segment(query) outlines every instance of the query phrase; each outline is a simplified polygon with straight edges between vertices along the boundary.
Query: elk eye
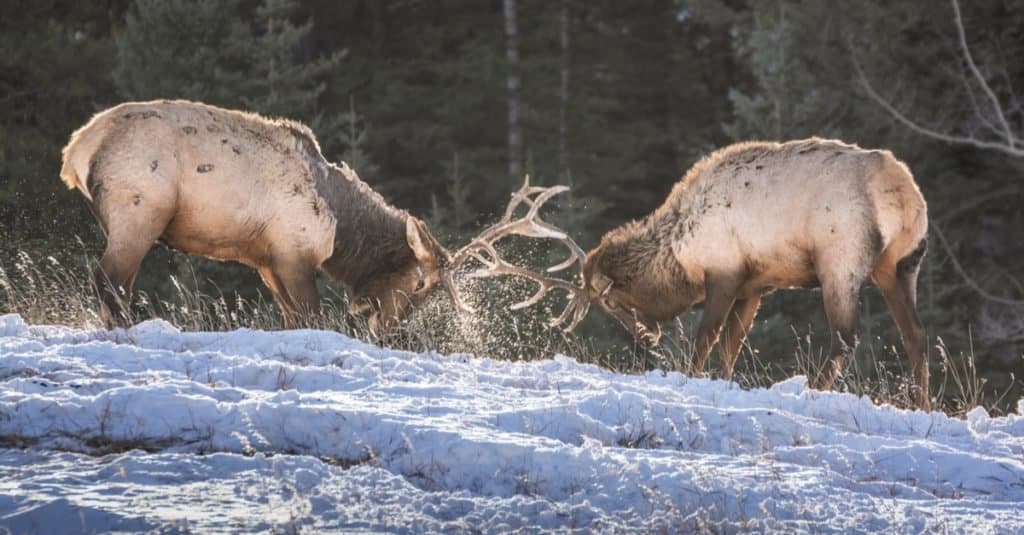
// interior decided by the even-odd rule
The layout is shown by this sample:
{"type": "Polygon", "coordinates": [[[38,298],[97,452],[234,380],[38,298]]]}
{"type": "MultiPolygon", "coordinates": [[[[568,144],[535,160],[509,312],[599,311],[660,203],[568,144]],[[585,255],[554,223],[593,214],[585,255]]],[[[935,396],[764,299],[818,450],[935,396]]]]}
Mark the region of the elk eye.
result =
{"type": "Polygon", "coordinates": [[[423,289],[425,285],[425,283],[423,279],[419,280],[416,286],[414,291],[419,291],[423,289]]]}
{"type": "Polygon", "coordinates": [[[603,298],[602,300],[602,304],[606,307],[610,309],[616,309],[617,307],[615,303],[611,299],[603,298]]]}

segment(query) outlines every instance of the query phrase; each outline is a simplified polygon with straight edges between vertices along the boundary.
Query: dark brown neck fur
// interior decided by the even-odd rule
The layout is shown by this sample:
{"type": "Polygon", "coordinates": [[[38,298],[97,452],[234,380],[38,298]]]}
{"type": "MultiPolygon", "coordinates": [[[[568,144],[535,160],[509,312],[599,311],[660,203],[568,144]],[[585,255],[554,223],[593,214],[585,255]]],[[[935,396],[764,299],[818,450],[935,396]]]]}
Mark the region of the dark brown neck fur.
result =
{"type": "Polygon", "coordinates": [[[602,241],[603,252],[597,268],[613,280],[614,284],[629,293],[636,301],[636,305],[645,311],[651,319],[663,321],[676,317],[692,304],[694,289],[672,252],[672,234],[669,230],[669,222],[658,220],[653,215],[640,222],[634,222],[609,232],[602,241]]]}
{"type": "Polygon", "coordinates": [[[326,162],[313,166],[318,193],[323,197],[337,220],[333,255],[323,263],[322,268],[334,279],[353,289],[358,288],[377,275],[392,273],[405,268],[416,261],[406,239],[406,221],[408,214],[391,206],[376,192],[352,174],[348,177],[338,166],[326,162]]]}

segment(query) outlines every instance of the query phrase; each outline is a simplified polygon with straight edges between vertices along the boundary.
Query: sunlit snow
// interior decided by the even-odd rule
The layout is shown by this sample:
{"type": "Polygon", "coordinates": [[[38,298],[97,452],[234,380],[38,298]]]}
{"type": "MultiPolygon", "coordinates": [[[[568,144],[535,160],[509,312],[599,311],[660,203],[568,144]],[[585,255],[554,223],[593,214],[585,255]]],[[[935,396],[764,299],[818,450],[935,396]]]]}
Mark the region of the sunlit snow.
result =
{"type": "Polygon", "coordinates": [[[801,376],[765,389],[745,391],[730,383],[654,372],[642,376],[620,375],[561,356],[534,362],[509,362],[468,355],[415,354],[375,347],[326,331],[183,333],[163,321],[148,321],[130,329],[110,331],[27,325],[16,315],[0,316],[0,525],[15,533],[275,531],[491,532],[560,530],[585,532],[796,531],[823,532],[1016,532],[1024,530],[1024,418],[1020,413],[994,419],[978,408],[965,419],[882,406],[852,395],[808,390],[801,376]]]}

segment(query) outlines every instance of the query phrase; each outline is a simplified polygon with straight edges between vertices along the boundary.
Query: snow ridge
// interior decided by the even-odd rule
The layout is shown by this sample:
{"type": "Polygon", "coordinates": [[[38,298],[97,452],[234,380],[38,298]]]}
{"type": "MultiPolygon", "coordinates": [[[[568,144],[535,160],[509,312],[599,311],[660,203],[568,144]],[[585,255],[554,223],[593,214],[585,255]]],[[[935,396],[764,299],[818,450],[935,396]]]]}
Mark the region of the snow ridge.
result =
{"type": "Polygon", "coordinates": [[[0,316],[0,446],[0,525],[16,532],[61,532],[70,522],[83,530],[258,531],[288,527],[319,530],[380,530],[392,532],[624,531],[765,530],[832,532],[1020,532],[1024,526],[1024,417],[1019,413],[994,419],[978,408],[965,419],[875,405],[864,397],[807,389],[803,376],[749,392],[729,383],[654,372],[641,376],[618,375],[564,356],[536,362],[507,362],[461,355],[416,354],[375,347],[326,331],[183,333],[159,319],[116,331],[85,331],[53,326],[29,326],[17,315],[0,316]]]}

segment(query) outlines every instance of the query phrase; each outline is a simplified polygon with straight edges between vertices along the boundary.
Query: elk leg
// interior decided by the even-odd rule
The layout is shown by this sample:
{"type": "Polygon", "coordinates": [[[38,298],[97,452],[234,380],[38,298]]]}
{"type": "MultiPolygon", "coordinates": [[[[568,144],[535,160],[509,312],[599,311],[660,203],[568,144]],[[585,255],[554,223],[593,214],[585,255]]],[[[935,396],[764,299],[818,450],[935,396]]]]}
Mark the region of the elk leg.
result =
{"type": "Polygon", "coordinates": [[[729,279],[718,280],[709,276],[706,286],[706,298],[697,335],[696,344],[691,366],[691,374],[703,373],[704,364],[711,349],[717,341],[724,322],[735,301],[735,292],[739,285],[729,279]]]}
{"type": "Polygon", "coordinates": [[[760,294],[746,299],[736,300],[729,314],[724,331],[724,341],[719,345],[720,363],[720,378],[731,379],[735,362],[758,309],[761,299],[760,294]]]}
{"type": "Polygon", "coordinates": [[[315,271],[309,266],[281,268],[275,270],[276,277],[282,286],[282,291],[287,297],[295,317],[291,329],[296,325],[306,325],[311,315],[319,311],[320,307],[319,297],[316,285],[316,278],[315,271]]]}
{"type": "Polygon", "coordinates": [[[100,199],[96,207],[98,218],[107,235],[107,244],[99,265],[93,273],[93,279],[100,303],[100,316],[108,328],[130,325],[131,321],[128,307],[134,282],[142,260],[165,229],[170,218],[169,211],[158,203],[145,204],[139,196],[139,204],[132,203],[128,209],[116,199],[100,199]]]}
{"type": "Polygon", "coordinates": [[[100,316],[107,328],[119,326],[125,327],[131,324],[129,305],[134,281],[142,260],[151,247],[152,243],[140,243],[136,241],[126,243],[107,239],[108,243],[99,265],[93,273],[93,279],[100,301],[100,316]]]}
{"type": "Polygon", "coordinates": [[[918,246],[920,253],[916,252],[895,263],[885,254],[876,266],[872,277],[884,298],[899,332],[912,369],[915,384],[913,390],[915,403],[918,408],[925,410],[930,409],[929,374],[928,361],[925,350],[925,335],[916,310],[916,286],[924,244],[918,246]]]}
{"type": "Polygon", "coordinates": [[[264,283],[270,291],[282,315],[283,323],[285,329],[293,329],[297,327],[297,320],[295,312],[286,292],[284,290],[284,284],[278,277],[274,270],[268,266],[258,267],[257,271],[264,283]]]}
{"type": "Polygon", "coordinates": [[[854,354],[858,341],[858,322],[857,307],[861,279],[844,275],[829,277],[822,281],[822,290],[825,309],[830,331],[830,346],[828,358],[812,383],[812,387],[821,390],[831,389],[835,381],[845,368],[847,362],[854,354]]]}

